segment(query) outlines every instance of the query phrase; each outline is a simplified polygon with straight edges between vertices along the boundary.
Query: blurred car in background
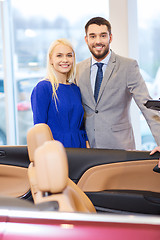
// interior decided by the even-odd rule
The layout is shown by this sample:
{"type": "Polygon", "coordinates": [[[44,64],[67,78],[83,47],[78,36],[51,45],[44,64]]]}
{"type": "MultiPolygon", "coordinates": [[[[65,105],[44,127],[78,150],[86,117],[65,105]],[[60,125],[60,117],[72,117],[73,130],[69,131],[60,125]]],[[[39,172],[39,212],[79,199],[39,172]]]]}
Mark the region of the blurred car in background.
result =
{"type": "MultiPolygon", "coordinates": [[[[30,97],[32,90],[37,83],[43,77],[38,76],[34,76],[30,75],[30,76],[18,79],[16,83],[17,91],[17,102],[18,122],[19,142],[19,144],[24,145],[26,144],[26,135],[29,128],[33,125],[33,121],[31,108],[30,97]]],[[[6,127],[4,123],[6,122],[5,107],[5,100],[4,85],[2,77],[0,80],[0,117],[1,115],[0,122],[0,145],[5,145],[7,144],[6,135],[6,127]]]]}

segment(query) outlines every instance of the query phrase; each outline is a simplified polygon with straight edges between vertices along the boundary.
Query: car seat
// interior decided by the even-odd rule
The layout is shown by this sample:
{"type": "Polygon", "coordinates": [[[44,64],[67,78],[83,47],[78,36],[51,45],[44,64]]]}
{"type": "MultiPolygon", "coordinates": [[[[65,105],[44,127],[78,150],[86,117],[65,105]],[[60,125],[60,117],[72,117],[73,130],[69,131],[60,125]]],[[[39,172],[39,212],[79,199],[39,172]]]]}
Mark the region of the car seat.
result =
{"type": "MultiPolygon", "coordinates": [[[[48,125],[40,123],[33,126],[28,132],[27,137],[28,151],[29,157],[31,162],[28,169],[28,175],[31,186],[31,190],[33,198],[35,204],[46,201],[59,201],[60,211],[69,211],[96,212],[95,208],[91,201],[86,195],[68,176],[68,162],[66,153],[65,149],[61,143],[57,141],[53,141],[53,137],[50,129],[48,125]],[[45,146],[43,146],[42,156],[40,162],[35,164],[35,151],[46,142],[49,142],[50,144],[47,151],[45,146]],[[46,183],[47,179],[51,179],[47,186],[49,188],[43,189],[44,183],[46,183]],[[55,168],[59,176],[59,180],[52,172],[55,168]],[[41,176],[38,174],[39,171],[42,171],[41,176]],[[52,189],[52,185],[54,182],[54,189],[52,189]],[[39,167],[43,164],[43,168],[39,167]],[[49,194],[51,196],[44,197],[49,194]],[[46,158],[49,159],[47,163],[46,158]],[[67,204],[68,201],[71,204],[67,204]],[[56,160],[54,159],[56,155],[56,160]]],[[[37,156],[36,159],[40,159],[37,156]]]]}
{"type": "Polygon", "coordinates": [[[41,123],[33,126],[27,133],[27,143],[29,159],[31,163],[30,164],[28,168],[28,174],[31,190],[32,196],[35,203],[36,201],[37,196],[41,196],[41,192],[38,190],[37,185],[37,181],[35,176],[34,159],[34,155],[35,149],[42,145],[45,141],[53,140],[52,132],[51,131],[48,125],[43,123],[41,123]]]}

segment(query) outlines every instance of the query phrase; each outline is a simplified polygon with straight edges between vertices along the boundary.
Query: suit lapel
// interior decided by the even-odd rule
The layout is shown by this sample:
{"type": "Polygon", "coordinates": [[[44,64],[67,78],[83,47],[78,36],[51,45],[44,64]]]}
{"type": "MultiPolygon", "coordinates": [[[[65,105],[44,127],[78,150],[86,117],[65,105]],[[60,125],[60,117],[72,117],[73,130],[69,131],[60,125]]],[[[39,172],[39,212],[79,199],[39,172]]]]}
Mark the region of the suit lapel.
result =
{"type": "Polygon", "coordinates": [[[115,54],[116,53],[112,52],[111,56],[106,68],[102,82],[99,93],[97,101],[97,105],[99,101],[106,85],[115,67],[116,57],[115,58],[115,54]]]}
{"type": "Polygon", "coordinates": [[[88,60],[85,67],[86,67],[85,75],[86,81],[86,85],[88,93],[88,95],[91,99],[92,102],[95,106],[95,101],[92,89],[90,78],[90,74],[91,62],[91,58],[89,59],[88,60]]]}

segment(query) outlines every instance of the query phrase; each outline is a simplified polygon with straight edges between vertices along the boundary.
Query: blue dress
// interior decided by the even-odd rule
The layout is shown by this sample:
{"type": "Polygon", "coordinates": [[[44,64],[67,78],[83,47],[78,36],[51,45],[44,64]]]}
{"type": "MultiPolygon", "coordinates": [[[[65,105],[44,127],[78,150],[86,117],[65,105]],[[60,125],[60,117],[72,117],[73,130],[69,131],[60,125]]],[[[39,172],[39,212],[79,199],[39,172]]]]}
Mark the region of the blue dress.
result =
{"type": "Polygon", "coordinates": [[[38,83],[33,90],[31,96],[31,102],[33,114],[34,124],[42,123],[46,123],[50,128],[52,132],[54,139],[60,141],[65,147],[80,148],[85,148],[86,146],[87,137],[86,132],[84,128],[84,121],[83,123],[84,112],[83,107],[81,101],[81,97],[80,90],[78,86],[72,83],[67,85],[60,83],[57,91],[57,95],[58,99],[56,101],[56,105],[53,96],[52,86],[50,82],[46,80],[43,80],[38,83]]]}

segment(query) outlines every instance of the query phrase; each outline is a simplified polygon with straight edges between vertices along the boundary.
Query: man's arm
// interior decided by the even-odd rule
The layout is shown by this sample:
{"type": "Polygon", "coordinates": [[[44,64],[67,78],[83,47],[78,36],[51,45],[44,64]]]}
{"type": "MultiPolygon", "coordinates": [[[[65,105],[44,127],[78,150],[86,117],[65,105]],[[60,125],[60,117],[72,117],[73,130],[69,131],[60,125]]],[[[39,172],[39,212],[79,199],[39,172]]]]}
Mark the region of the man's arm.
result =
{"type": "Polygon", "coordinates": [[[147,101],[152,99],[149,94],[147,87],[140,73],[139,67],[136,61],[131,61],[129,65],[128,72],[128,87],[131,94],[133,94],[133,97],[136,103],[140,109],[146,120],[149,126],[157,144],[158,145],[160,146],[160,114],[159,112],[155,110],[149,109],[145,106],[145,104],[147,101]]]}

